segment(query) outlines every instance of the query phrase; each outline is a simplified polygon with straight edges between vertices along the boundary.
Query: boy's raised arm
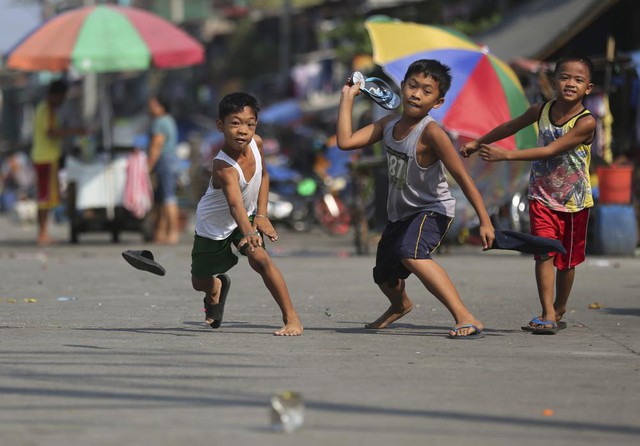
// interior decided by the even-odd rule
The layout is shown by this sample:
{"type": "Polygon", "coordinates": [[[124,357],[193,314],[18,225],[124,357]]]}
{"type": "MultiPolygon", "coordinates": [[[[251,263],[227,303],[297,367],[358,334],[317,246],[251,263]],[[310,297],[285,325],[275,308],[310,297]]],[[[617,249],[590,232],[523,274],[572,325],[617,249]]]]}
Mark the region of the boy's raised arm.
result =
{"type": "Polygon", "coordinates": [[[358,130],[354,134],[352,126],[352,113],[355,97],[360,93],[359,84],[352,84],[351,86],[349,81],[343,86],[342,90],[338,114],[336,134],[337,144],[341,150],[352,150],[367,146],[375,143],[381,139],[383,134],[383,126],[384,118],[372,124],[370,124],[358,130]]]}

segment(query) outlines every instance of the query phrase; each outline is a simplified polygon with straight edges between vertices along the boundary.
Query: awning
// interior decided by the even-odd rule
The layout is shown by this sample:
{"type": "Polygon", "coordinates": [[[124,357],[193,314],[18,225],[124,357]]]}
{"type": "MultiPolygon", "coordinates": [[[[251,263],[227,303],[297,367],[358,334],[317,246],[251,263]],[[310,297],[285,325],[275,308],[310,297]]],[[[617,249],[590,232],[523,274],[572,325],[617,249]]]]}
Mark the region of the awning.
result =
{"type": "Polygon", "coordinates": [[[473,36],[475,41],[488,46],[490,51],[503,60],[510,61],[519,58],[526,58],[544,60],[584,29],[619,0],[533,0],[513,9],[497,26],[486,32],[473,36]]]}

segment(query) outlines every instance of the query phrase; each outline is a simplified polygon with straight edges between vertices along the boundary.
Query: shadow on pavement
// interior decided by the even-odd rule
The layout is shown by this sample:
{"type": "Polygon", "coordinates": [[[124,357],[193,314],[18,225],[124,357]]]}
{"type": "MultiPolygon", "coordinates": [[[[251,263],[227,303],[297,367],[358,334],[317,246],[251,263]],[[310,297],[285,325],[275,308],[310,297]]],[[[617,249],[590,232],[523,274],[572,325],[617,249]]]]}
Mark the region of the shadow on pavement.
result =
{"type": "Polygon", "coordinates": [[[640,316],[640,308],[604,308],[602,311],[605,313],[614,315],[633,316],[640,316]]]}

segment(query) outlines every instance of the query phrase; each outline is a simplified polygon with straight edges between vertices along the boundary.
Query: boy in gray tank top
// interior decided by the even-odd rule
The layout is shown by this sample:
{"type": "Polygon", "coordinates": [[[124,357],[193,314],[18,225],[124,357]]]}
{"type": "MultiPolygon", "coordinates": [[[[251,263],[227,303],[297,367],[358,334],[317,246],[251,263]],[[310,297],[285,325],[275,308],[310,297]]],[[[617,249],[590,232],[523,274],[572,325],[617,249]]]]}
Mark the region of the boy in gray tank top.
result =
{"type": "Polygon", "coordinates": [[[455,324],[448,333],[451,339],[474,339],[483,337],[483,324],[475,318],[463,303],[453,283],[446,272],[432,259],[431,254],[439,245],[446,233],[454,216],[455,203],[446,180],[444,169],[449,171],[477,213],[480,223],[480,235],[484,249],[488,249],[494,241],[494,230],[480,194],[447,134],[428,114],[432,108],[439,108],[444,102],[444,97],[451,84],[450,68],[435,60],[421,59],[410,65],[401,84],[403,111],[401,116],[389,115],[356,131],[352,127],[352,111],[355,98],[360,92],[359,85],[348,81],[342,90],[337,127],[338,146],[343,150],[354,150],[382,140],[386,151],[389,183],[389,191],[387,203],[388,220],[377,248],[376,264],[373,271],[374,280],[392,304],[377,320],[364,326],[373,329],[382,329],[410,312],[414,307],[405,290],[405,280],[413,272],[425,286],[452,314],[455,324]]]}

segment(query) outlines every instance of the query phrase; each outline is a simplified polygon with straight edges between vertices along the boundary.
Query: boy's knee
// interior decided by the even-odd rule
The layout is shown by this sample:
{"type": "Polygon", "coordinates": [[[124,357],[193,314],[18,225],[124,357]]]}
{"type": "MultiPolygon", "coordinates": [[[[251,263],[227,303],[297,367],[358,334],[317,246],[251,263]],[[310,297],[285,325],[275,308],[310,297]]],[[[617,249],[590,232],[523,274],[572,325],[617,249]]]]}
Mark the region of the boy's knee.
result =
{"type": "Polygon", "coordinates": [[[248,257],[250,266],[256,271],[260,273],[267,269],[271,262],[271,260],[267,252],[264,248],[257,248],[255,251],[248,253],[248,257]]]}
{"type": "Polygon", "coordinates": [[[214,278],[204,278],[192,276],[192,286],[195,291],[206,291],[208,286],[209,288],[212,284],[214,278]]]}
{"type": "Polygon", "coordinates": [[[373,278],[374,282],[381,288],[386,287],[394,288],[398,286],[400,279],[398,276],[391,275],[387,272],[380,269],[374,268],[373,273],[373,278]]]}

